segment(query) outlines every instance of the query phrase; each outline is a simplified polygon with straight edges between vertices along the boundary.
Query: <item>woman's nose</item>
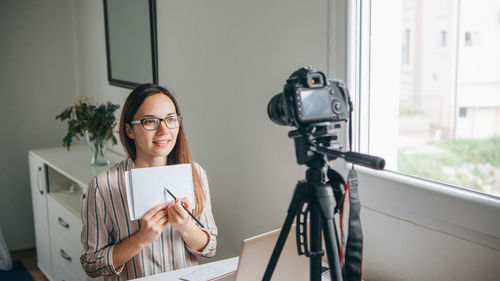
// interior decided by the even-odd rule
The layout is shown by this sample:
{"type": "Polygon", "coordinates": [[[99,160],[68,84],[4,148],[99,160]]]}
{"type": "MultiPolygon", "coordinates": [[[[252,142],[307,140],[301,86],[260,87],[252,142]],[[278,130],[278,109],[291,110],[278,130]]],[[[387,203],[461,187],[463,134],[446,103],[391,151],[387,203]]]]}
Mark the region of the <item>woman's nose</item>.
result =
{"type": "Polygon", "coordinates": [[[166,120],[162,120],[160,124],[160,128],[159,126],[158,131],[162,130],[160,131],[164,132],[170,132],[170,130],[166,124],[166,120]]]}

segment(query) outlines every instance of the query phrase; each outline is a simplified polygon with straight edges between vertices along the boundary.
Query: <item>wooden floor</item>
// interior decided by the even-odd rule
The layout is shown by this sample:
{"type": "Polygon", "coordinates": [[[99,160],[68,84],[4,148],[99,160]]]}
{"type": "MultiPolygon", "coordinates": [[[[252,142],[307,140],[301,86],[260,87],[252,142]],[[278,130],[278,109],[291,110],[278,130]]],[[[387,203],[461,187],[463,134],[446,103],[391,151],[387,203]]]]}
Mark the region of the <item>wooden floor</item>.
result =
{"type": "Polygon", "coordinates": [[[11,252],[12,261],[13,260],[20,260],[31,275],[35,281],[48,281],[48,280],[40,271],[37,266],[36,254],[36,250],[34,249],[28,249],[26,250],[15,251],[11,252]]]}

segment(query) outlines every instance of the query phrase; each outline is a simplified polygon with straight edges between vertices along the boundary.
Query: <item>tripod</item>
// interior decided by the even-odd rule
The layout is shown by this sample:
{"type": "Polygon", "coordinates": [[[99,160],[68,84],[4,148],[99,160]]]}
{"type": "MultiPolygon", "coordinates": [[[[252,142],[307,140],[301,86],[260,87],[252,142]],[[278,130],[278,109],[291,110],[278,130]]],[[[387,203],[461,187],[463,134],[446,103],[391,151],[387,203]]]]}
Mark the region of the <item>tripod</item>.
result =
{"type": "Polygon", "coordinates": [[[325,183],[323,169],[325,162],[320,155],[316,155],[313,160],[307,162],[306,180],[297,184],[288,211],[288,213],[276,244],[262,280],[270,280],[290,230],[294,218],[297,217],[297,243],[299,254],[304,254],[310,258],[310,280],[321,281],[321,259],[324,253],[322,249],[321,234],[323,231],[330,272],[331,280],[342,281],[341,268],[339,258],[339,243],[337,239],[337,232],[334,219],[335,200],[331,186],[325,183]],[[308,250],[307,239],[307,214],[310,210],[310,251],[308,250]],[[308,209],[303,210],[304,206],[308,209]]]}
{"type": "Polygon", "coordinates": [[[325,245],[330,271],[331,281],[343,281],[343,274],[339,259],[340,244],[334,219],[335,212],[339,209],[336,205],[345,199],[335,198],[333,187],[341,184],[342,176],[329,178],[329,184],[325,183],[324,168],[327,160],[340,157],[351,163],[379,170],[383,169],[385,165],[385,160],[379,157],[353,152],[344,152],[327,148],[338,140],[335,131],[339,126],[327,124],[323,126],[317,126],[308,131],[302,130],[294,130],[289,133],[289,137],[294,139],[297,160],[298,164],[306,164],[308,168],[306,172],[306,180],[299,182],[296,186],[293,197],[287,212],[287,216],[268,264],[262,280],[266,281],[270,280],[290,230],[294,218],[297,217],[297,246],[299,255],[304,254],[310,258],[310,281],[321,281],[321,259],[324,253],[322,249],[321,234],[324,233],[325,245]],[[310,218],[310,250],[308,250],[307,227],[307,217],[308,213],[310,218]]]}

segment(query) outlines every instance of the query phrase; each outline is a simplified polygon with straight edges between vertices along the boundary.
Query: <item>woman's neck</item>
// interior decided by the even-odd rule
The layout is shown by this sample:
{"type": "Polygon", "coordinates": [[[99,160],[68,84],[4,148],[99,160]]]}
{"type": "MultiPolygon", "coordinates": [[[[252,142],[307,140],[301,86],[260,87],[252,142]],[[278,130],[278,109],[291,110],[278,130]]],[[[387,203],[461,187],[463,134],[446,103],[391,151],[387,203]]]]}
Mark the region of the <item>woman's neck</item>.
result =
{"type": "Polygon", "coordinates": [[[163,166],[167,165],[167,158],[165,157],[145,158],[137,157],[134,161],[135,167],[138,168],[155,167],[159,166],[163,166]]]}

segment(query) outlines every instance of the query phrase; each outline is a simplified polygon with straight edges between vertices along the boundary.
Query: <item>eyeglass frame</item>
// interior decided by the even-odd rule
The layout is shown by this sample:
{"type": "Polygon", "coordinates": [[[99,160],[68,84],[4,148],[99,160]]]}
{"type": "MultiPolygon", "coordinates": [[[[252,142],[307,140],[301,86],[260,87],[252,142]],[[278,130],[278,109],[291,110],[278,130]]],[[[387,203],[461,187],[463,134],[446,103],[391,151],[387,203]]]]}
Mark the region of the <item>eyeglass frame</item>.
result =
{"type": "Polygon", "coordinates": [[[171,115],[173,116],[169,116],[162,118],[154,118],[150,117],[139,120],[130,121],[129,123],[130,125],[141,124],[142,127],[147,131],[155,131],[159,129],[161,125],[162,122],[164,122],[168,129],[175,129],[180,127],[181,125],[181,121],[183,120],[183,116],[179,115],[171,115]],[[143,124],[144,120],[148,120],[149,119],[153,119],[161,121],[157,124],[159,124],[157,128],[152,130],[146,129],[143,124]],[[178,122],[179,120],[179,125],[176,127],[170,128],[166,120],[170,118],[176,118],[178,122]]]}

